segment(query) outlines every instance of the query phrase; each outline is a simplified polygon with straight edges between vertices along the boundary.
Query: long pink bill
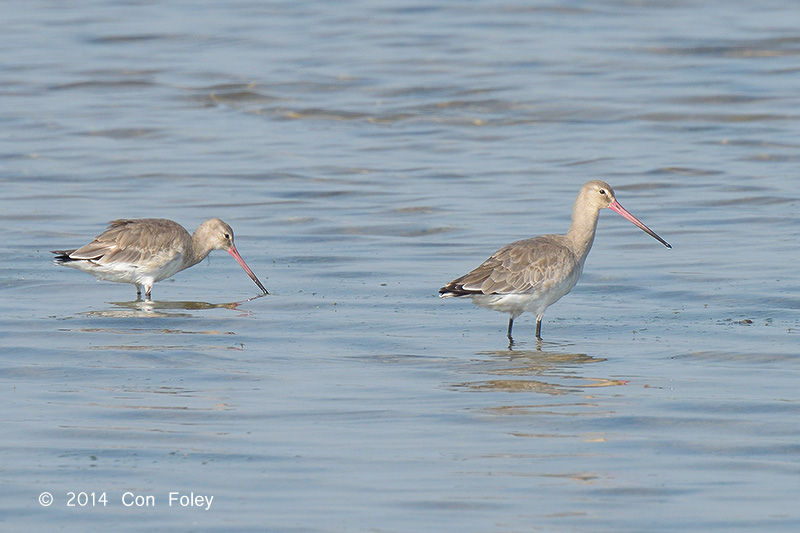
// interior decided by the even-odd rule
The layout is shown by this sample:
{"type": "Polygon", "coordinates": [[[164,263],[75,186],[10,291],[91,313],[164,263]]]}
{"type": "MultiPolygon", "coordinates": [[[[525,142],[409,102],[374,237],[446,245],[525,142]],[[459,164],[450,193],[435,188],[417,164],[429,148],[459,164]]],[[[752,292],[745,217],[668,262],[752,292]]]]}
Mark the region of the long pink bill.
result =
{"type": "Polygon", "coordinates": [[[673,247],[663,239],[643,223],[631,214],[625,209],[615,200],[608,206],[608,207],[628,220],[670,249],[673,247]]]}
{"type": "Polygon", "coordinates": [[[265,294],[269,294],[267,290],[252,271],[247,265],[240,255],[238,251],[234,245],[230,245],[232,246],[228,250],[228,252],[237,262],[245,271],[249,276],[264,293],[265,294]]]}

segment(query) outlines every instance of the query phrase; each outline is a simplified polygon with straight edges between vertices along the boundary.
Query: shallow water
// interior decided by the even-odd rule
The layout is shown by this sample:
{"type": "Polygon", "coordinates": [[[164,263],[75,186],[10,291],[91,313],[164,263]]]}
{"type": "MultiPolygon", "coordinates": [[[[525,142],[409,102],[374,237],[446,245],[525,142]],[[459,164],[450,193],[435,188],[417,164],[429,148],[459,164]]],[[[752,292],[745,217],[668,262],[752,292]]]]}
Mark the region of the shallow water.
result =
{"type": "Polygon", "coordinates": [[[544,3],[454,2],[401,6],[391,3],[269,2],[224,2],[12,3],[0,21],[2,138],[0,291],[7,302],[0,314],[0,381],[5,414],[0,519],[4,529],[103,529],[325,531],[719,531],[748,530],[797,531],[799,478],[800,278],[796,267],[800,202],[796,184],[800,40],[796,28],[800,7],[780,2],[544,3]],[[533,235],[565,231],[577,189],[591,177],[611,182],[621,203],[675,247],[665,248],[610,211],[601,214],[597,238],[579,285],[545,314],[542,345],[536,343],[532,316],[515,321],[515,350],[506,349],[506,316],[436,296],[438,287],[476,266],[502,244],[533,235]],[[103,282],[51,264],[49,250],[84,244],[115,217],[166,216],[192,229],[214,215],[232,224],[241,254],[272,294],[264,297],[227,254],[216,252],[206,261],[154,287],[152,305],[134,301],[134,287],[103,282]],[[170,493],[214,496],[210,507],[170,505],[170,493]],[[46,508],[37,499],[46,491],[54,498],[46,508]]]}

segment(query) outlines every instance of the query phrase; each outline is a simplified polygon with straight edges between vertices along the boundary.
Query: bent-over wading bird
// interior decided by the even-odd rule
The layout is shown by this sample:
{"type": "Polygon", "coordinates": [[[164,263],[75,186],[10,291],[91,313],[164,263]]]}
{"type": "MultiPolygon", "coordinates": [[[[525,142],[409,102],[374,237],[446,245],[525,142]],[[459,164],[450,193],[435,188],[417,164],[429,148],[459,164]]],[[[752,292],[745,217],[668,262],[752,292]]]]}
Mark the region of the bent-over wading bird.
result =
{"type": "Polygon", "coordinates": [[[526,311],[536,315],[536,337],[541,341],[541,322],[547,308],[569,292],[576,284],[581,275],[585,261],[593,243],[600,209],[610,208],[637,226],[667,247],[671,246],[619,204],[610,185],[600,180],[592,180],[583,185],[573,207],[572,223],[566,235],[545,235],[514,242],[503,247],[471,272],[452,281],[439,290],[440,297],[470,297],[476,305],[510,314],[507,333],[509,341],[513,345],[512,330],[514,319],[526,311]]]}
{"type": "Polygon", "coordinates": [[[121,219],[112,221],[105,231],[88,244],[77,249],[60,251],[52,251],[55,263],[83,271],[103,280],[137,285],[137,297],[141,298],[141,289],[144,288],[146,300],[150,300],[154,283],[165,279],[202,261],[212,250],[226,250],[239,264],[262,291],[268,295],[267,290],[243,260],[234,244],[234,235],[230,226],[218,218],[208,219],[191,235],[179,224],[171,220],[146,218],[142,219],[121,219]]]}

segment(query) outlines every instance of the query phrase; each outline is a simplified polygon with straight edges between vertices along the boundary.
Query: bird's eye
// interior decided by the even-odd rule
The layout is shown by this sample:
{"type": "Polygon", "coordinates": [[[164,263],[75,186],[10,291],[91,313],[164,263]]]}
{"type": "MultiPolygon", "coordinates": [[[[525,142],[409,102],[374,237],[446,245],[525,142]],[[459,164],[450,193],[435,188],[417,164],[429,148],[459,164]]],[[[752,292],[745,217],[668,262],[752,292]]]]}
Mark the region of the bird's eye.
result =
{"type": "Polygon", "coordinates": [[[604,195],[606,195],[606,191],[604,189],[600,189],[599,192],[599,194],[604,195]]]}
{"type": "Polygon", "coordinates": [[[224,235],[224,239],[227,240],[229,240],[231,238],[230,235],[231,234],[225,233],[224,235]]]}

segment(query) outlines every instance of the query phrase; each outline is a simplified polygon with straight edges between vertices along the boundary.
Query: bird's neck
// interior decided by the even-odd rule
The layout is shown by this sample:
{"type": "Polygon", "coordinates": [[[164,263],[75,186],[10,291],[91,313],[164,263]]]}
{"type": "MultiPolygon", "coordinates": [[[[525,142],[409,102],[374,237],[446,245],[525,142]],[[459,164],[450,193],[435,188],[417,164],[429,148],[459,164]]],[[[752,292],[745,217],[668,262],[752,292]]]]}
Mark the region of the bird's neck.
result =
{"type": "Polygon", "coordinates": [[[599,213],[598,211],[594,210],[587,211],[578,209],[577,207],[573,210],[572,223],[565,237],[570,241],[573,250],[583,263],[591,249],[594,240],[599,213]]]}
{"type": "Polygon", "coordinates": [[[197,264],[204,260],[207,257],[211,250],[207,250],[200,246],[199,240],[197,237],[197,231],[192,236],[184,258],[184,268],[188,268],[197,264]]]}

